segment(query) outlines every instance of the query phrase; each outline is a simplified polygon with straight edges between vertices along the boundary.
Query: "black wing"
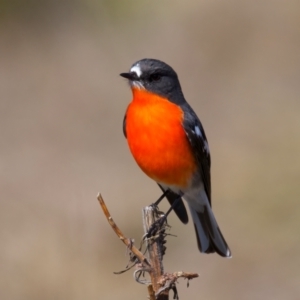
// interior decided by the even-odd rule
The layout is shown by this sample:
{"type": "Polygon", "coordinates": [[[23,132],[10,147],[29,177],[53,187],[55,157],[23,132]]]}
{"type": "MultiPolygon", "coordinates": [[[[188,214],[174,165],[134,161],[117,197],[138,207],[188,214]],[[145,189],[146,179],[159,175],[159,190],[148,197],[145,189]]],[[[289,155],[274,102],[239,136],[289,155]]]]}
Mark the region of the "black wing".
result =
{"type": "Polygon", "coordinates": [[[189,141],[191,145],[196,158],[197,163],[200,175],[203,181],[205,190],[210,203],[211,205],[211,189],[210,170],[211,162],[209,148],[205,133],[201,123],[197,116],[187,102],[182,105],[184,113],[184,120],[183,125],[189,141]]]}
{"type": "MultiPolygon", "coordinates": [[[[180,200],[177,204],[173,209],[179,219],[185,224],[189,223],[188,222],[188,215],[184,204],[182,199],[180,199],[180,200]]],[[[176,194],[170,190],[169,191],[166,196],[166,197],[172,207],[172,205],[178,198],[180,198],[180,195],[176,194]]],[[[158,184],[162,191],[165,192],[165,189],[159,184],[158,184]]]]}

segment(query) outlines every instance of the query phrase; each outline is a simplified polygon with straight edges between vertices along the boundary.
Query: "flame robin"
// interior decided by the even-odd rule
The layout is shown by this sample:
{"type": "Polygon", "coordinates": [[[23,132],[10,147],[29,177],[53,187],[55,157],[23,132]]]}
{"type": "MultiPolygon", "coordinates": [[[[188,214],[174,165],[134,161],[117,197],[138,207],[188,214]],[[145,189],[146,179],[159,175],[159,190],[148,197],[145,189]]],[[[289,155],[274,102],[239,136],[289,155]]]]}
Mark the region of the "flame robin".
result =
{"type": "Polygon", "coordinates": [[[133,94],[133,98],[127,109],[124,119],[123,128],[124,134],[127,139],[130,150],[139,167],[151,178],[156,181],[164,193],[162,197],[166,196],[178,217],[184,223],[188,223],[188,216],[182,198],[188,203],[193,220],[200,252],[207,253],[215,252],[224,257],[231,257],[231,252],[219,228],[211,208],[210,151],[204,130],[199,119],[184,97],[177,74],[170,66],[161,61],[153,59],[143,59],[133,64],[129,72],[119,74],[128,79],[133,94]]]}

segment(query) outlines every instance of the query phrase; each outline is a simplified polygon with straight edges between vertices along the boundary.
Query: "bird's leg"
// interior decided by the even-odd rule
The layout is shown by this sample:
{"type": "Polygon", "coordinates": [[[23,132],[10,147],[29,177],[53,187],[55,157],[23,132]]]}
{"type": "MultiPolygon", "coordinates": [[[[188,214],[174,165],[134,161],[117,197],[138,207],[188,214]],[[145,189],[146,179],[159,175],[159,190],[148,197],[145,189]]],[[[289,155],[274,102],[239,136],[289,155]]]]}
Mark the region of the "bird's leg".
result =
{"type": "Polygon", "coordinates": [[[158,200],[151,205],[155,206],[159,206],[158,205],[169,192],[169,189],[166,189],[163,193],[158,199],[158,200]]]}
{"type": "Polygon", "coordinates": [[[158,205],[167,195],[170,191],[169,189],[166,189],[163,193],[155,202],[150,205],[151,206],[152,206],[155,211],[155,212],[157,216],[157,218],[160,218],[161,215],[164,215],[164,213],[160,211],[159,212],[158,205]]]}
{"type": "MultiPolygon", "coordinates": [[[[167,217],[174,208],[178,203],[181,199],[181,194],[172,204],[171,206],[166,213],[153,223],[147,233],[146,238],[149,238],[153,236],[162,228],[163,224],[167,221],[167,217]]],[[[163,195],[158,199],[159,201],[159,202],[163,199],[166,194],[166,190],[163,195]]],[[[153,204],[156,205],[157,201],[153,204]]]]}

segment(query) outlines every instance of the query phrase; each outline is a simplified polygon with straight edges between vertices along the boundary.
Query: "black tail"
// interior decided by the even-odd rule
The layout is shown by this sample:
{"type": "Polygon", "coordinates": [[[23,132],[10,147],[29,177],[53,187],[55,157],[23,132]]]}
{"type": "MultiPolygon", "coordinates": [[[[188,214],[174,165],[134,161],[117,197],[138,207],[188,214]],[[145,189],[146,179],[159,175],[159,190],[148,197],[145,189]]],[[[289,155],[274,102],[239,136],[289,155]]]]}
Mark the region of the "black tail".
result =
{"type": "Polygon", "coordinates": [[[200,252],[205,253],[212,253],[217,252],[220,256],[231,258],[231,252],[221,232],[211,209],[210,204],[203,206],[203,211],[197,212],[194,208],[190,206],[191,215],[192,215],[196,232],[197,239],[198,245],[200,252]]]}

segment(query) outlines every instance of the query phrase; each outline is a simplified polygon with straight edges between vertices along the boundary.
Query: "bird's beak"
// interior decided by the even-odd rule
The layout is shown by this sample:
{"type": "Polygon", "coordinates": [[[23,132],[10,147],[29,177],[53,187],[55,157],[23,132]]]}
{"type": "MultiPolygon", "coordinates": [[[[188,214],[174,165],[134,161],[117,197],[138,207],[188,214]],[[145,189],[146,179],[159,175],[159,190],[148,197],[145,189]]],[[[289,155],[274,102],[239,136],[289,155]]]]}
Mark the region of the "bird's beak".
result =
{"type": "Polygon", "coordinates": [[[139,80],[139,79],[136,73],[134,72],[131,72],[127,73],[121,73],[120,76],[121,76],[132,81],[136,81],[139,80]]]}

